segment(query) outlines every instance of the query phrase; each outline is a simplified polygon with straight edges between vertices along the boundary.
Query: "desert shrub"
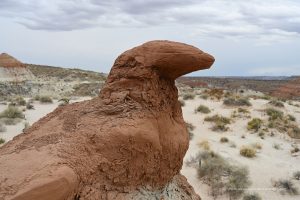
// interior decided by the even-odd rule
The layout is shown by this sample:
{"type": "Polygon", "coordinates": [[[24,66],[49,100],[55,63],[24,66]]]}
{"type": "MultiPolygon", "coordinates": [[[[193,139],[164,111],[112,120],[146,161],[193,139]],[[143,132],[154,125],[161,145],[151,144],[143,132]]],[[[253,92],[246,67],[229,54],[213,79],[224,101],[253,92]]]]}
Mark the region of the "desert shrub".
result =
{"type": "Polygon", "coordinates": [[[287,127],[287,132],[290,137],[300,139],[300,128],[295,124],[289,124],[287,127]]]}
{"type": "Polygon", "coordinates": [[[196,127],[192,124],[187,122],[185,122],[186,126],[189,131],[193,131],[195,128],[196,127]]]}
{"type": "Polygon", "coordinates": [[[20,121],[21,123],[21,119],[19,118],[1,118],[1,122],[2,122],[6,125],[15,125],[19,123],[20,121]]]}
{"type": "Polygon", "coordinates": [[[256,150],[251,147],[247,147],[245,146],[241,148],[240,151],[240,155],[244,156],[245,157],[252,158],[256,156],[256,150]]]}
{"type": "Polygon", "coordinates": [[[272,121],[270,120],[282,119],[283,117],[283,112],[272,108],[269,108],[265,110],[268,116],[269,116],[269,120],[272,121]]]}
{"type": "Polygon", "coordinates": [[[230,124],[231,122],[229,118],[223,116],[217,115],[216,115],[209,117],[205,117],[204,121],[213,122],[220,122],[226,124],[230,124]]]}
{"type": "Polygon", "coordinates": [[[203,149],[208,151],[209,149],[210,151],[210,145],[208,141],[206,140],[204,140],[200,142],[199,141],[198,146],[203,149]]]}
{"type": "Polygon", "coordinates": [[[224,105],[231,106],[251,106],[251,102],[250,104],[249,99],[245,98],[228,98],[224,100],[223,103],[224,105]]]}
{"type": "Polygon", "coordinates": [[[211,111],[208,107],[204,105],[201,105],[197,107],[195,111],[197,113],[198,112],[206,114],[210,113],[211,111]]]}
{"type": "Polygon", "coordinates": [[[217,132],[218,131],[225,132],[229,130],[229,129],[225,124],[218,122],[214,124],[211,129],[212,129],[212,130],[217,132]]]}
{"type": "Polygon", "coordinates": [[[261,127],[263,123],[263,122],[262,120],[258,118],[256,118],[252,119],[252,120],[248,122],[247,127],[248,130],[253,130],[257,132],[261,127]]]}
{"type": "Polygon", "coordinates": [[[296,118],[292,115],[288,114],[290,115],[287,116],[288,120],[292,121],[296,121],[296,118]]]}
{"type": "Polygon", "coordinates": [[[53,103],[53,101],[51,97],[47,96],[40,96],[39,99],[40,102],[43,103],[53,103]]]}
{"type": "Polygon", "coordinates": [[[6,128],[2,122],[0,122],[0,132],[5,132],[7,129],[6,128]]]}
{"type": "Polygon", "coordinates": [[[11,103],[12,105],[25,106],[26,105],[26,101],[23,97],[19,96],[16,96],[18,97],[13,98],[11,103]]]}
{"type": "Polygon", "coordinates": [[[277,100],[272,100],[268,103],[276,107],[284,107],[284,104],[281,102],[277,100]]]}
{"type": "Polygon", "coordinates": [[[181,99],[180,98],[179,102],[182,108],[183,107],[185,106],[185,101],[181,99]]]}
{"type": "Polygon", "coordinates": [[[292,154],[295,153],[299,152],[299,148],[297,147],[293,147],[293,149],[291,151],[292,154]]]}
{"type": "Polygon", "coordinates": [[[70,100],[69,98],[62,98],[57,101],[60,102],[59,106],[63,106],[69,104],[70,100]]]}
{"type": "Polygon", "coordinates": [[[189,94],[184,94],[183,96],[183,100],[191,100],[195,98],[195,95],[191,93],[187,93],[189,94]]]}
{"type": "Polygon", "coordinates": [[[0,118],[7,118],[11,119],[18,118],[22,119],[24,118],[24,114],[16,107],[12,106],[8,106],[8,108],[2,112],[0,114],[0,118]]]}
{"type": "Polygon", "coordinates": [[[35,95],[33,99],[36,101],[39,101],[40,99],[40,95],[36,95],[36,97],[35,95]]]}
{"type": "Polygon", "coordinates": [[[214,89],[205,90],[203,93],[204,96],[205,94],[206,100],[209,96],[211,99],[217,98],[216,99],[220,100],[223,96],[224,92],[223,89],[213,88],[214,89]]]}
{"type": "Polygon", "coordinates": [[[273,148],[277,150],[280,150],[281,149],[280,145],[275,143],[274,145],[273,143],[273,148]]]}
{"type": "Polygon", "coordinates": [[[243,200],[262,200],[262,199],[257,193],[253,193],[251,194],[247,194],[243,196],[243,200]]]}
{"type": "Polygon", "coordinates": [[[25,121],[27,122],[24,122],[24,126],[23,131],[24,131],[30,127],[30,126],[29,122],[25,121]]]}
{"type": "Polygon", "coordinates": [[[229,142],[229,139],[226,137],[221,137],[220,140],[221,143],[225,143],[229,142]]]}
{"type": "Polygon", "coordinates": [[[234,167],[230,173],[228,183],[226,183],[226,191],[231,199],[237,199],[241,196],[242,196],[244,192],[243,189],[247,188],[249,187],[251,183],[249,180],[249,173],[246,167],[234,167]]]}
{"type": "Polygon", "coordinates": [[[215,116],[207,117],[203,120],[206,121],[214,123],[213,127],[212,125],[212,130],[215,131],[227,131],[229,129],[226,125],[231,123],[231,120],[229,118],[218,115],[213,115],[215,116]]]}
{"type": "Polygon", "coordinates": [[[26,109],[30,110],[35,108],[34,107],[30,102],[27,102],[26,105],[26,109]]]}
{"type": "Polygon", "coordinates": [[[292,181],[287,179],[282,179],[284,180],[279,180],[274,182],[274,187],[278,188],[282,194],[287,194],[285,193],[292,195],[296,195],[298,194],[298,190],[292,181]]]}
{"type": "Polygon", "coordinates": [[[207,94],[203,94],[199,96],[201,98],[205,100],[209,99],[208,98],[208,95],[207,94]]]}
{"type": "Polygon", "coordinates": [[[243,167],[240,167],[229,164],[226,160],[219,155],[211,151],[205,151],[200,153],[198,157],[199,159],[199,166],[197,170],[198,174],[198,177],[210,186],[212,196],[216,197],[221,194],[226,193],[232,199],[236,199],[240,197],[244,193],[244,189],[250,186],[250,183],[248,175],[249,173],[247,169],[243,167]]]}
{"type": "Polygon", "coordinates": [[[2,138],[0,138],[0,145],[5,143],[5,140],[2,138]]]}
{"type": "Polygon", "coordinates": [[[195,126],[190,123],[186,122],[185,123],[187,128],[187,132],[188,130],[190,141],[192,139],[194,135],[192,131],[195,129],[195,126]]]}
{"type": "Polygon", "coordinates": [[[300,180],[300,171],[297,171],[293,173],[293,178],[297,180],[300,180]]]}
{"type": "Polygon", "coordinates": [[[238,108],[238,112],[240,113],[244,113],[245,114],[250,113],[247,109],[243,108],[238,108]]]}

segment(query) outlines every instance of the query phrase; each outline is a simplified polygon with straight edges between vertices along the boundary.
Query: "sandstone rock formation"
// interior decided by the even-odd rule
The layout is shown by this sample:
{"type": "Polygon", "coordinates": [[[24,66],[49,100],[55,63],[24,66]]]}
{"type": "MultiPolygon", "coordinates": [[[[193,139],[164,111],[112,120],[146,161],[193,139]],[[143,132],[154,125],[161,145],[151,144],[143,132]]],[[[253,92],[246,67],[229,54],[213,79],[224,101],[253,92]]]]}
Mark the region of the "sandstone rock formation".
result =
{"type": "Polygon", "coordinates": [[[300,77],[293,79],[286,84],[283,85],[271,93],[272,96],[275,96],[281,98],[287,99],[291,99],[300,100],[300,77]]]}
{"type": "Polygon", "coordinates": [[[3,54],[0,54],[0,81],[17,82],[23,81],[26,80],[30,80],[34,77],[32,73],[27,69],[26,65],[19,61],[13,57],[5,53],[1,53],[3,54]]]}
{"type": "Polygon", "coordinates": [[[200,199],[180,172],[184,156],[188,148],[189,139],[183,118],[174,81],[177,77],[193,71],[210,68],[214,61],[213,57],[192,46],[180,43],[167,41],[152,41],[127,51],[122,54],[117,58],[105,84],[98,97],[91,100],[60,107],[37,122],[30,128],[0,149],[0,199],[27,200],[54,200],[128,199],[200,199]]]}

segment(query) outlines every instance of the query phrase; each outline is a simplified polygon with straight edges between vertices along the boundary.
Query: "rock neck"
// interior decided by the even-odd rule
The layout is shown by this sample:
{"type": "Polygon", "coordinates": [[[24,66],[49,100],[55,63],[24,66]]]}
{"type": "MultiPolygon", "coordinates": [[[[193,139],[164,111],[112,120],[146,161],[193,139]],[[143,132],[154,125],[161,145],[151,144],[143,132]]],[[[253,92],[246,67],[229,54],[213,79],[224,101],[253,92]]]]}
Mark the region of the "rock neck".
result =
{"type": "Polygon", "coordinates": [[[135,109],[142,110],[169,112],[173,115],[181,115],[180,105],[178,101],[178,93],[177,89],[175,85],[175,80],[161,76],[158,70],[155,69],[155,67],[147,67],[137,62],[133,61],[126,65],[120,65],[116,62],[109,75],[106,83],[100,93],[100,97],[105,105],[115,105],[113,106],[122,105],[124,106],[129,105],[135,105],[135,109]]]}

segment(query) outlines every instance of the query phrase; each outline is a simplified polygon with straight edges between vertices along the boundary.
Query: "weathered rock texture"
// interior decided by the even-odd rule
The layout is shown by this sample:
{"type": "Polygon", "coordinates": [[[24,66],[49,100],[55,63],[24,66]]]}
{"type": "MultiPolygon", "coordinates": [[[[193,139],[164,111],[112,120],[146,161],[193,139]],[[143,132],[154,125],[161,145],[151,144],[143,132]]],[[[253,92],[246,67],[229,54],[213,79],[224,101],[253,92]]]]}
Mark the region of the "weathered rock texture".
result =
{"type": "Polygon", "coordinates": [[[274,91],[272,92],[272,96],[275,96],[281,98],[289,99],[293,99],[300,100],[300,77],[298,77],[290,81],[286,84],[283,85],[274,91]]]}
{"type": "Polygon", "coordinates": [[[17,82],[18,82],[31,79],[35,76],[27,69],[26,65],[9,55],[5,53],[1,53],[3,54],[0,54],[0,81],[17,82]]]}
{"type": "Polygon", "coordinates": [[[183,118],[174,81],[179,76],[197,70],[209,68],[214,63],[214,58],[194,47],[185,44],[167,41],[152,41],[127,51],[120,55],[114,63],[105,85],[98,97],[91,100],[58,108],[37,122],[33,126],[0,149],[0,199],[28,200],[43,199],[48,200],[81,199],[199,199],[180,172],[184,156],[188,148],[188,135],[183,118]]]}

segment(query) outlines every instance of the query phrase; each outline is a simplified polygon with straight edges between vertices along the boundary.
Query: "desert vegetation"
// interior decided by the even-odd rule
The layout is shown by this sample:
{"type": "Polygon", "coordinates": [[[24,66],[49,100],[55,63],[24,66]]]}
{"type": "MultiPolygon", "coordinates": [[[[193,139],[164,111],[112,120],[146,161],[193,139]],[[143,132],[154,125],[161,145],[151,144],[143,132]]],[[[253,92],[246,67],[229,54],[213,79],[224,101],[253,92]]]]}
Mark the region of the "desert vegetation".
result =
{"type": "Polygon", "coordinates": [[[223,103],[224,105],[229,106],[251,106],[251,104],[248,98],[228,98],[224,100],[223,103]]]}
{"type": "Polygon", "coordinates": [[[260,194],[254,193],[250,194],[246,194],[243,196],[243,200],[262,200],[262,198],[258,195],[260,194]]]}
{"type": "Polygon", "coordinates": [[[24,115],[21,110],[17,107],[13,106],[8,106],[7,109],[6,109],[0,113],[0,121],[7,125],[12,125],[16,124],[21,121],[24,117],[24,115]]]}
{"type": "Polygon", "coordinates": [[[256,156],[256,151],[253,147],[249,146],[244,146],[242,147],[241,147],[240,151],[240,155],[241,155],[248,158],[252,158],[256,156]]]}
{"type": "Polygon", "coordinates": [[[206,114],[210,113],[211,111],[207,106],[203,105],[199,105],[195,110],[196,114],[198,112],[206,114]]]}
{"type": "Polygon", "coordinates": [[[191,100],[195,98],[195,94],[189,93],[185,94],[184,94],[182,98],[184,99],[182,100],[191,100]]]}
{"type": "Polygon", "coordinates": [[[215,116],[209,116],[204,118],[204,122],[205,121],[213,123],[212,130],[215,131],[219,131],[224,132],[228,130],[230,128],[225,125],[227,125],[231,123],[231,120],[228,118],[223,116],[217,115],[213,115],[215,116]]]}
{"type": "Polygon", "coordinates": [[[278,180],[273,183],[273,185],[274,187],[279,189],[281,194],[297,195],[299,194],[298,189],[295,185],[292,180],[288,179],[280,179],[282,180],[278,180]]]}
{"type": "Polygon", "coordinates": [[[194,128],[195,130],[195,126],[193,124],[186,122],[185,125],[186,123],[187,131],[188,131],[190,140],[193,138],[194,134],[193,133],[194,128]]]}
{"type": "Polygon", "coordinates": [[[241,197],[244,193],[244,189],[248,188],[251,183],[248,176],[248,172],[247,168],[239,166],[233,165],[228,162],[221,156],[217,154],[212,151],[203,151],[198,154],[198,162],[199,164],[197,170],[199,179],[206,183],[210,186],[210,192],[212,196],[216,198],[220,195],[224,194],[228,195],[232,199],[237,199],[241,197]]]}

